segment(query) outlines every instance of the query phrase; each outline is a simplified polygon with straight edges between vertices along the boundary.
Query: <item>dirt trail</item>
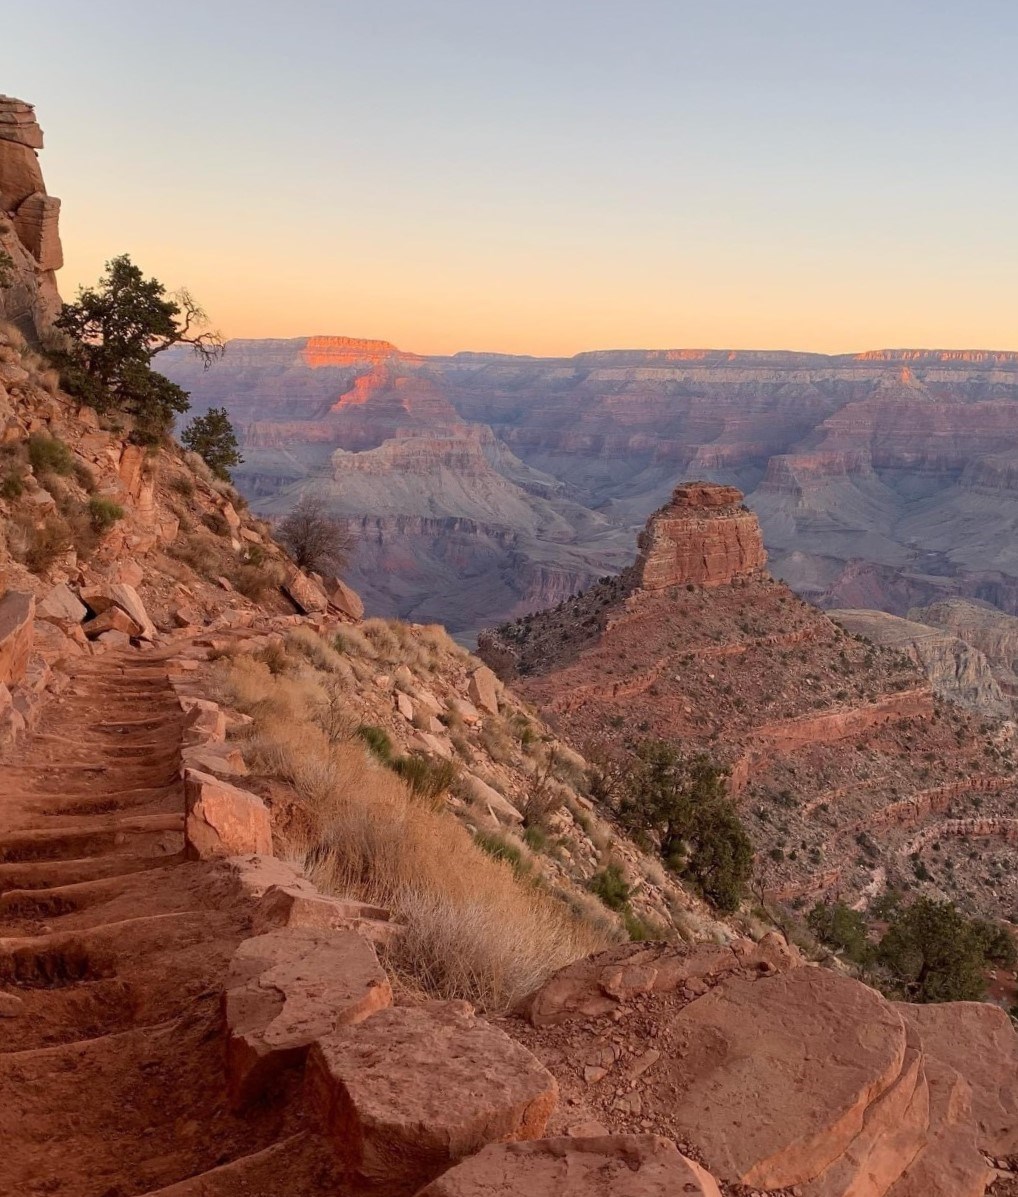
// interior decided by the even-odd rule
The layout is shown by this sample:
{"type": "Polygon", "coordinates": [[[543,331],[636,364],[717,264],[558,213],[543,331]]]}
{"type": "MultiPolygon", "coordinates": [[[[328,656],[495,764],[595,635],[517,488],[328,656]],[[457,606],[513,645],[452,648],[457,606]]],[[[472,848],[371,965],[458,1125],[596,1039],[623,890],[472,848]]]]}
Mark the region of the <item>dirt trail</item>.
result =
{"type": "Polygon", "coordinates": [[[305,1129],[299,1095],[287,1094],[238,1118],[226,1110],[219,1011],[220,981],[237,942],[250,933],[245,912],[209,863],[186,861],[183,854],[183,789],[178,775],[183,718],[162,658],[125,653],[82,662],[62,696],[52,701],[37,730],[0,767],[0,1195],[61,1194],[71,1197],[128,1197],[167,1190],[178,1196],[343,1193],[318,1139],[305,1129]]]}

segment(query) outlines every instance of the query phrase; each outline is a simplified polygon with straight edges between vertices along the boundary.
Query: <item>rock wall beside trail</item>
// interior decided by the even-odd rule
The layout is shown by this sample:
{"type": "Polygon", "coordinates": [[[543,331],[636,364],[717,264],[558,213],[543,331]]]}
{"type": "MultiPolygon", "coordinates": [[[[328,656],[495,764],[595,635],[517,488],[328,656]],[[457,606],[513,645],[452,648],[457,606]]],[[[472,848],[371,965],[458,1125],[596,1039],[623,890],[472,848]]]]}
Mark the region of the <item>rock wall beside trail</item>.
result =
{"type": "Polygon", "coordinates": [[[61,301],[56,287],[55,272],[62,266],[63,258],[58,228],[60,201],[46,192],[37,152],[43,145],[43,135],[30,104],[0,94],[0,318],[13,322],[30,340],[37,340],[52,323],[59,312],[61,301]]]}

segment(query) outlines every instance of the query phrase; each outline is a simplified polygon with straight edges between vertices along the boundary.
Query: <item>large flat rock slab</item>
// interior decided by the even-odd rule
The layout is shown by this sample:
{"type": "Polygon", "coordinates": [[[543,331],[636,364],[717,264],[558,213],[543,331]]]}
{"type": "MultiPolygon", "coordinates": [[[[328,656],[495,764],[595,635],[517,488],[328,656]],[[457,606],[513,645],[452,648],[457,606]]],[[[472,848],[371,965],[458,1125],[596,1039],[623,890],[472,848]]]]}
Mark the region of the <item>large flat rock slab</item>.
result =
{"type": "Polygon", "coordinates": [[[188,767],[184,772],[185,802],[185,850],[190,859],[210,859],[255,854],[272,856],[271,824],[268,809],[259,797],[199,770],[188,767]]]}
{"type": "Polygon", "coordinates": [[[465,1002],[431,1002],[420,1006],[383,1010],[358,1027],[320,1038],[311,1050],[307,1067],[309,1100],[347,1172],[387,1193],[412,1193],[467,1156],[490,1143],[539,1138],[557,1102],[557,1082],[532,1054],[499,1030],[478,1018],[465,1002]]]}
{"type": "Polygon", "coordinates": [[[821,968],[798,968],[784,974],[752,980],[736,977],[724,980],[708,994],[685,1007],[673,1020],[670,1056],[659,1064],[656,1102],[668,1101],[677,1136],[697,1145],[715,1176],[764,1189],[798,1185],[816,1178],[836,1160],[863,1129],[867,1109],[902,1075],[907,1038],[901,1014],[875,990],[821,968]]]}
{"type": "Polygon", "coordinates": [[[958,1073],[971,1087],[971,1108],[977,1131],[978,1145],[991,1156],[1007,1156],[1018,1152],[1018,1036],[1010,1019],[1000,1007],[978,1002],[952,1002],[923,1005],[902,1004],[896,1008],[918,1033],[925,1052],[958,1073]]]}
{"type": "Polygon", "coordinates": [[[661,1137],[631,1135],[581,1139],[565,1138],[492,1145],[445,1173],[422,1192],[418,1197],[680,1197],[722,1197],[717,1184],[701,1166],[681,1155],[673,1143],[661,1137]]]}
{"type": "Polygon", "coordinates": [[[313,1041],[339,1027],[358,1023],[392,1003],[392,990],[370,944],[356,932],[306,928],[283,928],[241,942],[233,956],[222,1002],[227,1040],[227,1083],[232,1106],[240,1107],[262,1094],[286,1068],[302,1064],[313,1041]]]}

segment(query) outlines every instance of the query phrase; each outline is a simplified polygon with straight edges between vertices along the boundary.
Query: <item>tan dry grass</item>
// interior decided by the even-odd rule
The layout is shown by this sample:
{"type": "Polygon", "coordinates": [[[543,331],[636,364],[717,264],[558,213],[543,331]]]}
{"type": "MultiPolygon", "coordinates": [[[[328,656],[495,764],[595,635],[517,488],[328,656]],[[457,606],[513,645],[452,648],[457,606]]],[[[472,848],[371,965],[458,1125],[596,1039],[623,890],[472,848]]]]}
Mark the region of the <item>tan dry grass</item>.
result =
{"type": "Polygon", "coordinates": [[[453,815],[423,806],[395,774],[372,760],[359,738],[331,736],[322,726],[322,711],[329,705],[329,677],[308,662],[308,644],[292,644],[285,673],[273,675],[264,663],[246,656],[221,663],[220,690],[236,707],[253,715],[255,722],[247,752],[251,766],[291,782],[311,816],[312,834],[287,844],[288,852],[323,890],[356,896],[388,907],[406,928],[386,957],[389,967],[433,996],[466,998],[487,1010],[506,1010],[560,966],[607,945],[611,938],[604,925],[591,925],[550,894],[515,876],[510,866],[485,854],[453,815]]]}

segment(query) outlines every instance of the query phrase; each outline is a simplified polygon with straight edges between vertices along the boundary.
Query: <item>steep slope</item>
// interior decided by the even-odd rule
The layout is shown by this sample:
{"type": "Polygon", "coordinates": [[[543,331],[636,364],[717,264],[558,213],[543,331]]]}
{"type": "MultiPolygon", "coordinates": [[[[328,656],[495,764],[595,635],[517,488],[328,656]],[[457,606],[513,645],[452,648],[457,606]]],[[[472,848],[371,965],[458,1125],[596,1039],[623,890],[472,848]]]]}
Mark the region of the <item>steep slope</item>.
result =
{"type": "Polygon", "coordinates": [[[1018,829],[1012,814],[1018,787],[1014,774],[1010,726],[979,726],[959,708],[936,700],[925,675],[901,652],[855,638],[765,573],[758,529],[731,489],[699,484],[682,486],[647,525],[636,567],[619,582],[601,584],[556,610],[504,626],[481,637],[480,654],[505,675],[519,674],[518,687],[558,729],[581,747],[610,741],[622,750],[649,735],[673,740],[718,759],[730,768],[730,786],[757,850],[758,885],[773,899],[796,900],[827,894],[863,904],[888,886],[917,888],[995,917],[1018,897],[1012,878],[1018,829]],[[971,838],[986,841],[978,852],[967,850],[971,838]]]}
{"type": "MultiPolygon", "coordinates": [[[[883,609],[904,616],[910,607],[957,594],[990,601],[1009,613],[1018,613],[1018,571],[1009,532],[1016,518],[1018,355],[1005,353],[898,350],[842,356],[688,350],[591,352],[565,360],[468,353],[424,359],[383,343],[314,338],[288,342],[232,342],[222,367],[203,376],[182,356],[170,362],[170,374],[193,390],[200,405],[225,404],[243,429],[250,465],[241,485],[249,497],[264,498],[308,476],[322,475],[347,508],[370,522],[372,501],[385,494],[342,479],[357,458],[328,459],[336,443],[356,455],[400,432],[391,419],[393,394],[428,395],[429,420],[402,420],[438,447],[448,432],[450,411],[469,425],[487,427],[516,465],[492,459],[492,467],[527,492],[499,531],[504,542],[524,519],[512,561],[492,550],[489,520],[457,528],[456,557],[469,561],[471,539],[479,546],[471,571],[499,618],[540,606],[540,586],[514,586],[511,573],[533,559],[543,573],[557,554],[560,536],[532,536],[542,513],[525,514],[530,495],[564,499],[596,513],[584,528],[574,509],[561,512],[575,531],[560,583],[596,575],[623,564],[615,540],[606,554],[602,518],[634,534],[682,472],[741,487],[759,516],[775,574],[821,605],[883,609]]],[[[431,562],[431,540],[441,543],[449,529],[438,524],[416,530],[402,559],[390,554],[372,600],[383,612],[404,608],[399,577],[412,575],[428,609],[456,627],[473,626],[461,590],[449,593],[448,574],[431,562]]],[[[436,471],[433,490],[423,485],[437,515],[445,508],[444,478],[436,471]]],[[[361,571],[379,577],[374,560],[361,571]]]]}
{"type": "MultiPolygon", "coordinates": [[[[1013,712],[1012,700],[1001,688],[990,662],[982,651],[945,627],[903,618],[879,611],[851,609],[830,610],[830,617],[851,633],[906,654],[927,673],[936,694],[995,719],[1009,718],[1013,712]]],[[[1010,618],[996,612],[1003,621],[1010,618]]]]}

